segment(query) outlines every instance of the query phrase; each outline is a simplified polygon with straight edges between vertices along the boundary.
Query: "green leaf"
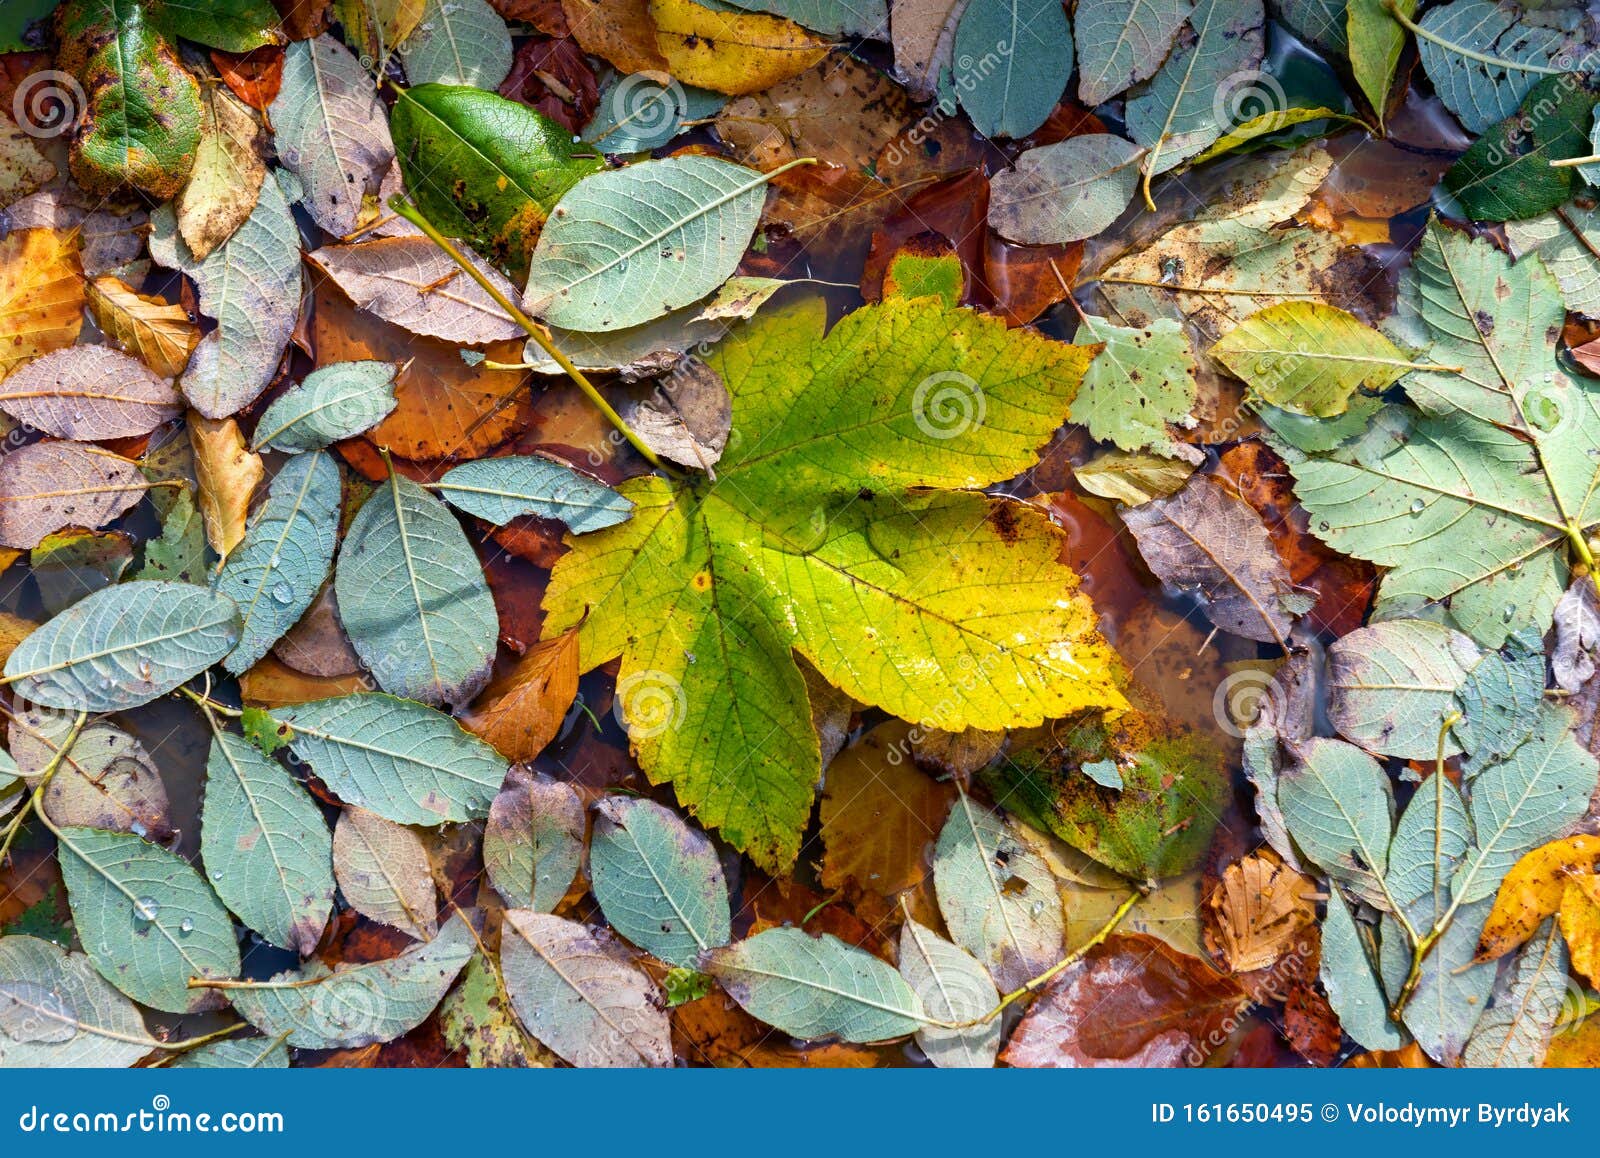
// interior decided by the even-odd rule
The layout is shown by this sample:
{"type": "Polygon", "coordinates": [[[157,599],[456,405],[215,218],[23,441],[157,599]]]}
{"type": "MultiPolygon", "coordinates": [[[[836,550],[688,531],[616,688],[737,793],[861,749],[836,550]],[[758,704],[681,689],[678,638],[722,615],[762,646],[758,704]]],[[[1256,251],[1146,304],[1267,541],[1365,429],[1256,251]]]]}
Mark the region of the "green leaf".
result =
{"type": "Polygon", "coordinates": [[[1473,953],[1491,905],[1486,901],[1461,908],[1423,963],[1418,984],[1404,1011],[1403,1022],[1426,1053],[1440,1064],[1453,1066],[1459,1064],[1461,1053],[1482,1014],[1495,979],[1496,963],[1473,963],[1473,953]]]}
{"type": "Polygon", "coordinates": [[[7,936],[0,940],[0,1068],[127,1068],[161,1044],[151,1037],[137,1008],[96,973],[88,958],[30,936],[7,936]]]}
{"type": "Polygon", "coordinates": [[[1336,740],[1313,738],[1303,745],[1295,762],[1280,772],[1277,797],[1290,835],[1307,857],[1331,877],[1352,887],[1365,899],[1386,908],[1396,908],[1386,897],[1385,886],[1394,815],[1392,787],[1380,764],[1356,747],[1336,740]]]}
{"type": "Polygon", "coordinates": [[[941,913],[954,941],[973,954],[1005,990],[1015,989],[1056,962],[1062,954],[1065,928],[1062,905],[1056,882],[1042,856],[999,815],[982,807],[964,794],[958,798],[938,838],[934,855],[934,879],[941,913]]]}
{"type": "Polygon", "coordinates": [[[1516,113],[1484,132],[1441,178],[1469,218],[1497,222],[1530,218],[1559,206],[1572,194],[1574,176],[1571,167],[1555,167],[1550,162],[1586,156],[1589,152],[1589,132],[1598,95],[1590,90],[1579,77],[1547,76],[1531,89],[1516,113]]]}
{"type": "MultiPolygon", "coordinates": [[[[1000,996],[993,981],[972,955],[907,916],[901,930],[898,959],[899,972],[921,1002],[928,1016],[939,1021],[962,1022],[980,1019],[998,1007],[1000,996]]],[[[933,1064],[941,1068],[993,1068],[1001,1039],[1001,1023],[998,1017],[964,1029],[948,1029],[928,1024],[916,1029],[916,1042],[933,1064]]]]}
{"type": "Polygon", "coordinates": [[[1119,326],[1099,317],[1086,316],[1076,338],[1080,344],[1103,342],[1104,346],[1091,363],[1072,406],[1071,420],[1086,425],[1094,438],[1112,442],[1125,451],[1168,448],[1173,444],[1166,424],[1191,425],[1190,413],[1196,398],[1195,363],[1181,323],[1170,319],[1157,319],[1144,329],[1119,326]]]}
{"type": "Polygon", "coordinates": [[[1534,253],[1558,283],[1566,309],[1589,316],[1600,316],[1600,260],[1595,256],[1600,247],[1600,205],[1588,207],[1573,201],[1531,219],[1506,223],[1506,236],[1513,254],[1520,260],[1534,253]]]}
{"type": "Polygon", "coordinates": [[[463,237],[501,264],[520,267],[531,252],[538,234],[554,205],[580,178],[603,167],[603,157],[578,155],[570,131],[526,106],[474,88],[424,84],[407,90],[397,96],[391,116],[391,127],[408,193],[431,222],[448,236],[463,237]]]}
{"type": "Polygon", "coordinates": [[[193,585],[166,581],[133,581],[91,594],[28,636],[9,657],[4,671],[15,693],[46,707],[104,712],[134,708],[162,696],[223,658],[239,640],[239,610],[229,598],[193,585]]]}
{"type": "Polygon", "coordinates": [[[1527,738],[1540,720],[1545,687],[1546,661],[1541,641],[1537,636],[1513,637],[1504,651],[1487,653],[1457,690],[1464,718],[1452,727],[1468,756],[1462,763],[1463,771],[1470,777],[1491,761],[1505,757],[1527,738]]]}
{"type": "Polygon", "coordinates": [[[233,922],[207,882],[180,856],[131,835],[78,827],[57,828],[60,867],[67,889],[77,934],[97,971],[136,1002],[176,1014],[206,1007],[209,993],[188,988],[189,978],[229,978],[239,974],[240,960],[233,922]]]}
{"type": "Polygon", "coordinates": [[[1541,1067],[1567,997],[1569,958],[1567,947],[1554,920],[1547,920],[1541,930],[1518,952],[1509,983],[1496,991],[1493,1004],[1479,1021],[1464,1050],[1464,1065],[1479,1068],[1541,1067]]]}
{"type": "Polygon", "coordinates": [[[887,0],[727,0],[733,8],[778,15],[814,31],[829,35],[881,39],[887,39],[889,12],[887,0]]]}
{"type": "Polygon", "coordinates": [[[1451,877],[1473,841],[1472,826],[1459,792],[1445,775],[1431,775],[1416,791],[1397,824],[1389,850],[1387,876],[1388,894],[1421,928],[1430,928],[1445,915],[1449,902],[1451,877]],[[1417,904],[1425,898],[1433,899],[1431,905],[1417,904]]]}
{"type": "Polygon", "coordinates": [[[1081,104],[1093,108],[1153,74],[1161,64],[1193,6],[1191,0],[1080,0],[1073,14],[1073,37],[1078,56],[1078,97],[1081,104]]]}
{"type": "Polygon", "coordinates": [[[219,732],[214,736],[206,768],[206,787],[202,816],[201,853],[208,878],[225,904],[266,941],[308,957],[316,948],[333,904],[332,840],[319,808],[303,787],[276,762],[241,737],[219,732]]]}
{"type": "Polygon", "coordinates": [[[87,193],[102,199],[139,191],[155,201],[167,201],[179,192],[193,167],[200,140],[202,112],[198,82],[180,64],[173,45],[153,27],[140,0],[70,0],[56,15],[61,44],[56,65],[74,76],[82,87],[77,100],[87,100],[87,108],[72,107],[71,115],[84,114],[73,139],[70,160],[72,174],[87,193]]]}
{"type": "Polygon", "coordinates": [[[164,520],[160,538],[147,540],[144,547],[143,565],[133,578],[143,580],[172,580],[187,583],[201,583],[207,578],[208,562],[207,555],[208,547],[203,518],[196,507],[191,489],[178,489],[164,520]]]}
{"type": "Polygon", "coordinates": [[[483,856],[490,883],[508,906],[552,912],[570,890],[583,858],[586,824],[583,805],[571,785],[534,773],[521,764],[512,766],[504,784],[492,802],[484,832],[483,856]]]}
{"type": "Polygon", "coordinates": [[[1460,752],[1460,746],[1447,729],[1449,716],[1462,710],[1456,694],[1483,653],[1466,636],[1440,624],[1422,620],[1392,620],[1359,629],[1337,640],[1328,650],[1328,717],[1341,736],[1375,753],[1431,761],[1441,750],[1446,757],[1460,752]]]}
{"type": "MultiPolygon", "coordinates": [[[[1406,31],[1389,12],[1386,0],[1348,0],[1346,11],[1346,28],[1350,66],[1355,79],[1381,125],[1385,118],[1400,57],[1406,42],[1406,31]]],[[[1416,0],[1396,0],[1396,6],[1409,19],[1415,12],[1416,0]]]]}
{"type": "Polygon", "coordinates": [[[497,89],[512,69],[513,44],[504,19],[484,0],[426,0],[415,30],[404,44],[403,60],[407,79],[413,87],[428,84],[462,85],[487,90],[497,89]]]}
{"type": "Polygon", "coordinates": [[[265,755],[270,756],[288,744],[293,731],[286,725],[282,724],[263,709],[246,706],[240,719],[241,729],[246,739],[265,755]]]}
{"type": "Polygon", "coordinates": [[[446,1045],[461,1052],[470,1068],[528,1068],[554,1065],[554,1058],[524,1031],[511,1008],[511,1002],[500,981],[497,967],[481,952],[471,959],[462,974],[460,984],[446,996],[439,1009],[439,1025],[446,1045]]]}
{"type": "Polygon", "coordinates": [[[237,603],[243,620],[240,642],[223,663],[235,676],[251,668],[298,620],[315,599],[327,577],[337,541],[340,522],[342,485],[338,467],[329,455],[320,451],[291,457],[273,478],[266,501],[251,519],[246,535],[227,559],[215,581],[214,589],[237,603]]]}
{"type": "Polygon", "coordinates": [[[1506,873],[1523,854],[1565,832],[1582,816],[1596,787],[1600,764],[1571,734],[1572,718],[1569,708],[1546,703],[1538,728],[1509,757],[1482,770],[1472,784],[1469,807],[1476,835],[1475,844],[1456,872],[1454,888],[1463,905],[1493,897],[1506,873]]]}
{"type": "Polygon", "coordinates": [[[352,1048],[392,1040],[419,1026],[436,1007],[477,948],[478,940],[459,914],[443,926],[435,939],[412,947],[393,958],[366,964],[340,966],[332,970],[315,961],[299,972],[283,972],[269,980],[227,990],[235,1009],[268,1037],[299,1048],[320,1049],[352,1048]]]}
{"type": "Polygon", "coordinates": [[[362,693],[279,708],[273,716],[294,731],[288,745],[343,802],[367,809],[398,823],[428,825],[483,818],[506,774],[507,763],[490,747],[461,729],[451,717],[420,704],[379,693],[362,693]]]}
{"type": "Polygon", "coordinates": [[[171,206],[162,206],[151,215],[150,254],[160,265],[180,271],[195,281],[201,312],[217,321],[217,328],[200,340],[180,381],[183,393],[204,417],[224,419],[255,400],[271,382],[299,315],[301,280],[299,233],[277,179],[264,180],[255,208],[235,233],[201,260],[195,258],[178,232],[171,206]]]}
{"type": "Polygon", "coordinates": [[[726,944],[731,938],[728,888],[715,850],[705,835],[690,828],[669,809],[646,799],[610,796],[598,802],[590,850],[590,872],[593,890],[604,916],[616,932],[665,962],[691,968],[703,951],[726,944]]]}
{"type": "Polygon", "coordinates": [[[662,1067],[672,1064],[669,1024],[656,985],[605,930],[593,931],[578,923],[547,914],[511,909],[506,915],[502,938],[501,964],[512,1006],[528,1032],[575,1067],[662,1067]]]}
{"type": "Polygon", "coordinates": [[[978,487],[1024,470],[1057,425],[1089,354],[924,297],[857,309],[823,338],[824,305],[817,298],[765,312],[720,344],[709,360],[731,392],[734,429],[761,432],[724,453],[716,480],[635,479],[619,488],[636,506],[628,522],[578,538],[557,565],[545,601],[548,633],[582,625],[579,650],[585,670],[622,655],[618,703],[635,751],[653,780],[672,780],[679,800],[765,867],[793,863],[821,764],[808,698],[792,653],[797,650],[830,682],[857,699],[944,730],[1017,725],[1123,702],[1106,673],[1111,653],[1091,628],[1092,613],[1059,558],[1056,531],[1031,509],[977,494],[909,488],[978,487]],[[719,752],[742,753],[734,775],[719,752]]]}
{"type": "Polygon", "coordinates": [[[497,642],[498,617],[477,557],[456,519],[440,501],[410,479],[391,473],[387,486],[379,486],[356,515],[340,549],[335,581],[341,620],[355,650],[385,691],[432,704],[466,705],[487,683],[497,642]]]}
{"type": "Polygon", "coordinates": [[[1269,16],[1280,21],[1299,38],[1327,58],[1344,57],[1348,55],[1346,23],[1346,0],[1270,0],[1269,16]]]}
{"type": "Polygon", "coordinates": [[[171,1065],[172,1069],[283,1069],[289,1067],[289,1053],[283,1042],[272,1038],[258,1037],[218,1041],[184,1052],[171,1065]]]}
{"type": "Polygon", "coordinates": [[[1417,366],[1402,349],[1346,311],[1317,302],[1299,301],[1272,305],[1245,318],[1209,350],[1210,354],[1250,386],[1255,395],[1282,409],[1309,416],[1332,417],[1346,412],[1351,395],[1358,390],[1379,393],[1417,366]]]}
{"type": "Polygon", "coordinates": [[[1126,109],[1127,129],[1134,140],[1149,149],[1143,167],[1147,177],[1164,173],[1210,146],[1225,131],[1228,101],[1218,100],[1219,90],[1238,84],[1238,77],[1257,67],[1262,59],[1264,11],[1259,0],[1199,0],[1188,20],[1195,39],[1178,47],[1146,85],[1128,98],[1126,109]]]}
{"type": "Polygon", "coordinates": [[[1074,67],[1073,42],[1065,11],[1055,0],[971,0],[960,15],[954,38],[953,58],[957,70],[952,78],[960,91],[960,103],[980,133],[989,137],[1023,138],[1041,126],[1061,99],[1074,67]]]}
{"type": "Polygon", "coordinates": [[[525,307],[554,326],[585,331],[610,331],[637,325],[706,296],[734,273],[761,215],[769,175],[710,157],[693,155],[643,162],[583,178],[561,199],[534,250],[524,298],[525,307]]]}
{"type": "Polygon", "coordinates": [[[611,489],[555,461],[535,456],[499,456],[475,460],[448,470],[433,487],[442,499],[465,512],[500,526],[527,514],[559,521],[575,534],[598,530],[626,520],[632,505],[611,489]]]}
{"type": "Polygon", "coordinates": [[[1482,134],[1497,122],[1511,115],[1544,73],[1552,72],[1551,62],[1572,46],[1559,28],[1535,22],[1521,8],[1479,0],[1454,0],[1430,9],[1418,24],[1417,45],[1420,61],[1440,100],[1471,133],[1482,134]]]}
{"type": "Polygon", "coordinates": [[[917,1030],[926,1021],[921,1002],[907,983],[887,963],[828,934],[814,938],[797,928],[782,926],[707,953],[702,965],[740,1006],[754,1017],[802,1040],[838,1039],[849,1042],[872,1042],[904,1036],[917,1030]]]}
{"type": "Polygon", "coordinates": [[[229,53],[245,53],[263,46],[282,43],[285,38],[277,11],[269,0],[147,0],[151,23],[171,39],[186,39],[229,53]]]}
{"type": "Polygon", "coordinates": [[[268,111],[281,163],[305,184],[303,203],[317,225],[338,238],[354,232],[365,195],[375,193],[396,155],[388,124],[367,72],[346,47],[325,33],[310,40],[294,40],[285,51],[281,86],[268,111]]]}
{"type": "Polygon", "coordinates": [[[335,442],[361,434],[380,423],[396,406],[394,391],[396,364],[373,361],[336,362],[318,368],[273,401],[259,417],[251,443],[253,451],[274,450],[291,453],[323,449],[335,442]]]}
{"type": "Polygon", "coordinates": [[[1325,922],[1321,925],[1321,948],[1320,975],[1330,1005],[1338,1015],[1341,1029],[1367,1050],[1394,1050],[1406,1045],[1407,1035],[1389,1016],[1389,1005],[1379,978],[1342,894],[1335,888],[1329,890],[1325,922]]]}
{"type": "Polygon", "coordinates": [[[996,174],[992,182],[988,218],[990,227],[1011,240],[1027,244],[1063,244],[1095,236],[1110,226],[1130,204],[1138,183],[1138,163],[1146,150],[1112,134],[1101,133],[1074,137],[1020,154],[1013,169],[996,174]]]}

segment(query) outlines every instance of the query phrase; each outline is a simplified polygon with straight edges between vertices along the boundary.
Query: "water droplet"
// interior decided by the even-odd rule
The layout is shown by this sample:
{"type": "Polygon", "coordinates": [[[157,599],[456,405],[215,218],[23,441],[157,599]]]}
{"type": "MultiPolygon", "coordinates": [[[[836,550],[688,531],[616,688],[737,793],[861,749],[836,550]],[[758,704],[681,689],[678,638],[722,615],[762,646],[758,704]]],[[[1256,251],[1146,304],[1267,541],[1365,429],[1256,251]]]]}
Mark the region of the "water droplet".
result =
{"type": "Polygon", "coordinates": [[[1318,530],[1324,532],[1328,531],[1330,529],[1330,525],[1326,520],[1318,522],[1318,530]]]}
{"type": "Polygon", "coordinates": [[[146,922],[153,922],[160,913],[160,904],[155,898],[146,895],[138,898],[134,903],[133,910],[134,915],[138,920],[146,922]]]}
{"type": "Polygon", "coordinates": [[[195,923],[192,918],[186,917],[179,923],[179,929],[181,933],[186,934],[192,933],[195,927],[195,923]]]}
{"type": "Polygon", "coordinates": [[[153,672],[153,663],[147,658],[142,657],[137,660],[136,667],[141,678],[148,681],[151,677],[153,672]]]}
{"type": "Polygon", "coordinates": [[[1412,514],[1419,514],[1425,509],[1426,505],[1425,501],[1420,497],[1412,500],[1409,509],[1412,514]]]}
{"type": "Polygon", "coordinates": [[[1508,603],[1503,607],[1501,616],[1504,623],[1510,623],[1516,615],[1517,609],[1515,604],[1508,603]]]}
{"type": "Polygon", "coordinates": [[[275,569],[279,567],[281,561],[279,556],[276,552],[268,559],[268,565],[269,569],[275,569]]]}
{"type": "Polygon", "coordinates": [[[289,604],[293,598],[294,592],[292,586],[284,581],[279,581],[272,586],[270,593],[273,599],[280,604],[289,604]]]}

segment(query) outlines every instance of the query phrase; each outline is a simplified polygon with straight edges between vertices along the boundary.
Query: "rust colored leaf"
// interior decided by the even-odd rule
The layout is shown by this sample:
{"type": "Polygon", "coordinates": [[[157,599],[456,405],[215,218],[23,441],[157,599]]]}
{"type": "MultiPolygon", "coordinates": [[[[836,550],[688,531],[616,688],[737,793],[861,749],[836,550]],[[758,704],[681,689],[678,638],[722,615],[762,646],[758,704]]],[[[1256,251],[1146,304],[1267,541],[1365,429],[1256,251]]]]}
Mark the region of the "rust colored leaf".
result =
{"type": "Polygon", "coordinates": [[[493,680],[461,717],[462,726],[484,739],[512,761],[531,761],[552,741],[577,693],[578,673],[577,631],[573,630],[535,645],[506,672],[493,680]]]}
{"type": "Polygon", "coordinates": [[[575,133],[580,132],[591,120],[599,105],[599,90],[595,74],[581,48],[571,39],[531,38],[522,42],[515,54],[511,71],[498,90],[500,95],[527,105],[575,133]]]}
{"type": "Polygon", "coordinates": [[[373,690],[367,680],[358,674],[329,677],[317,677],[295,670],[270,653],[239,678],[242,699],[248,705],[270,709],[325,698],[373,690]]]}
{"type": "Polygon", "coordinates": [[[657,48],[654,25],[649,12],[649,0],[559,0],[572,36],[585,52],[606,60],[623,72],[667,71],[667,60],[657,48]]]}
{"type": "Polygon", "coordinates": [[[210,54],[212,61],[224,83],[246,104],[263,112],[277,95],[282,79],[284,48],[279,45],[269,45],[244,54],[232,54],[214,50],[210,54]]]}

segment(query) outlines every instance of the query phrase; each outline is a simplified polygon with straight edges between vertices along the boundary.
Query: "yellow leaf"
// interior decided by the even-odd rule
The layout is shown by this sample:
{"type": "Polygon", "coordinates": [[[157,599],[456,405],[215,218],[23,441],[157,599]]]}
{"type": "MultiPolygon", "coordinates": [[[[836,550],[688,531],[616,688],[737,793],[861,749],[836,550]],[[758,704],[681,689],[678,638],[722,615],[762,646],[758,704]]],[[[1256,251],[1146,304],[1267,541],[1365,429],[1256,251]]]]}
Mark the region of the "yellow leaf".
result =
{"type": "Polygon", "coordinates": [[[212,420],[190,411],[188,425],[199,490],[199,504],[205,523],[208,541],[217,553],[225,558],[244,536],[251,497],[265,472],[260,457],[250,451],[234,418],[212,420]]]}
{"type": "Polygon", "coordinates": [[[656,44],[674,78],[683,83],[735,95],[757,92],[809,69],[826,56],[832,46],[787,19],[763,14],[713,11],[690,0],[650,0],[650,14],[656,26],[656,44]]]}
{"type": "MultiPolygon", "coordinates": [[[[21,641],[34,631],[39,625],[32,621],[7,612],[0,612],[0,667],[4,664],[21,641]]],[[[4,561],[7,566],[23,553],[10,549],[0,549],[0,558],[10,556],[4,561]]]]}
{"type": "Polygon", "coordinates": [[[1226,869],[1209,900],[1216,917],[1216,940],[1226,963],[1236,973],[1250,972],[1271,966],[1288,950],[1303,931],[1317,920],[1311,898],[1316,892],[1310,881],[1268,854],[1252,854],[1226,869]]]}
{"type": "Polygon", "coordinates": [[[73,344],[83,323],[84,284],[75,235],[46,229],[17,230],[0,243],[0,378],[15,367],[49,351],[73,344]]]}
{"type": "Polygon", "coordinates": [[[199,328],[180,305],[169,303],[158,297],[140,295],[118,278],[108,275],[95,278],[87,288],[88,305],[100,329],[125,352],[140,359],[158,376],[175,378],[182,374],[200,337],[199,328]]]}
{"type": "Polygon", "coordinates": [[[1600,836],[1581,835],[1549,843],[1524,855],[1506,875],[1480,939],[1477,961],[1493,960],[1518,947],[1530,938],[1543,920],[1555,914],[1561,908],[1568,880],[1577,875],[1591,875],[1600,853],[1600,836]]]}
{"type": "Polygon", "coordinates": [[[573,630],[533,646],[506,675],[494,679],[459,721],[463,726],[495,747],[501,754],[514,761],[532,761],[554,737],[577,692],[578,674],[577,630],[573,630]]]}
{"type": "Polygon", "coordinates": [[[1572,969],[1593,984],[1600,984],[1600,879],[1592,873],[1582,873],[1567,877],[1560,902],[1559,926],[1568,945],[1572,969]]]}

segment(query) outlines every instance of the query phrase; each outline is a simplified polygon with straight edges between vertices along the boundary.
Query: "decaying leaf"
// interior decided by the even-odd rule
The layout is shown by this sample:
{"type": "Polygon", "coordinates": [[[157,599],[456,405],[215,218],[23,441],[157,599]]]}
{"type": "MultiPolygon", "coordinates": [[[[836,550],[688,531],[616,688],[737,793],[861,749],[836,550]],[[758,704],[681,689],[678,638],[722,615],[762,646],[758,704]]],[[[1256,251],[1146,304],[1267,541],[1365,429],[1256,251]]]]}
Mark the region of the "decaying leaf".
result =
{"type": "Polygon", "coordinates": [[[85,291],[88,305],[100,329],[123,350],[141,361],[155,374],[164,378],[175,378],[182,374],[201,336],[199,328],[180,305],[138,293],[117,277],[107,275],[92,279],[85,291]]]}
{"type": "Polygon", "coordinates": [[[1316,920],[1310,881],[1269,855],[1253,854],[1228,867],[1209,900],[1216,919],[1216,939],[1224,960],[1236,974],[1266,968],[1294,946],[1296,940],[1316,920]]]}
{"type": "Polygon", "coordinates": [[[70,235],[47,229],[23,229],[8,234],[0,244],[0,376],[40,354],[72,344],[81,329],[85,291],[81,263],[70,235]]]}
{"type": "Polygon", "coordinates": [[[219,556],[226,558],[245,536],[247,518],[252,498],[264,475],[264,466],[259,456],[250,451],[236,421],[230,418],[219,422],[191,412],[187,422],[199,486],[198,504],[205,520],[208,540],[219,556]]]}

